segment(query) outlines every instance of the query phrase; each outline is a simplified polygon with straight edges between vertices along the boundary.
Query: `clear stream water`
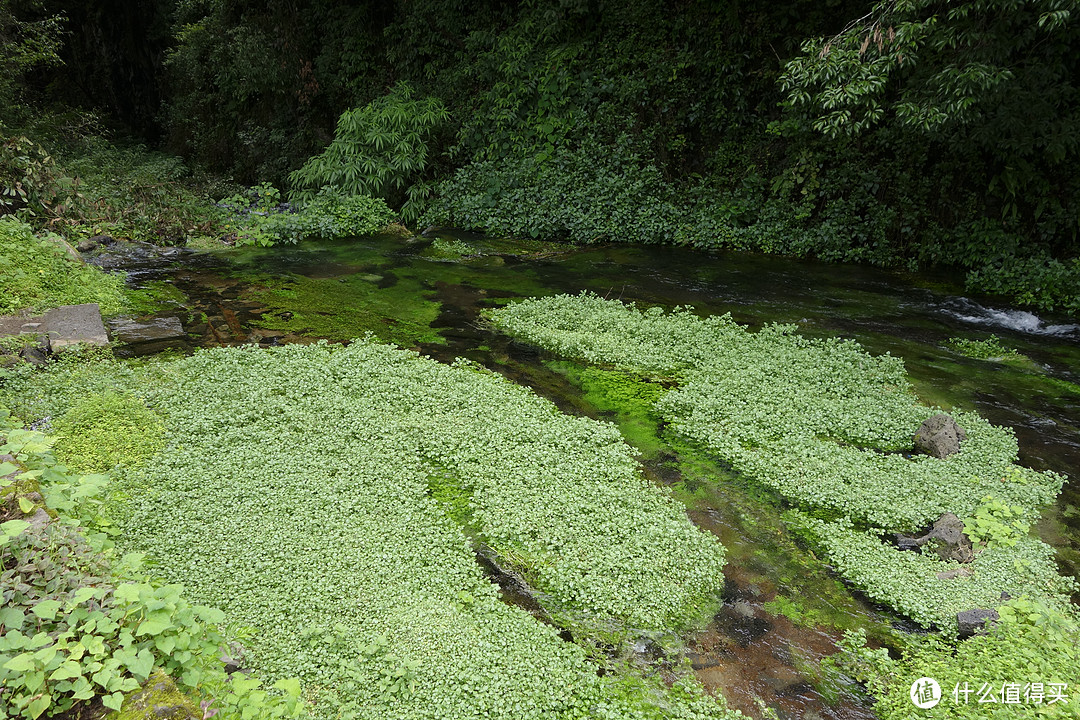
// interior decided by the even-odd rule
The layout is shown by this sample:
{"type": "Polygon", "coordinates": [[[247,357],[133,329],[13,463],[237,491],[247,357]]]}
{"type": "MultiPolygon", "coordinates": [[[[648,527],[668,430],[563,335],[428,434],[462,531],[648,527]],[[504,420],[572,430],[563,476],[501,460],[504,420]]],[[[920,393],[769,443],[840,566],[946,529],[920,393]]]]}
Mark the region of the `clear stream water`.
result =
{"type": "MultiPolygon", "coordinates": [[[[1058,381],[1080,382],[1080,324],[1068,318],[1038,316],[988,299],[965,297],[953,279],[737,253],[708,254],[670,247],[608,246],[578,248],[493,240],[447,231],[434,246],[431,239],[370,238],[337,243],[211,253],[126,247],[95,259],[101,265],[128,270],[131,284],[159,289],[165,282],[182,291],[159,314],[180,318],[190,339],[165,343],[178,348],[244,343],[308,342],[303,318],[333,340],[375,331],[441,360],[467,356],[536,389],[566,411],[622,423],[627,419],[591,405],[560,363],[489,331],[479,319],[479,311],[517,297],[588,290],[612,298],[667,306],[690,305],[702,314],[725,313],[753,328],[772,322],[797,324],[804,335],[854,337],[871,352],[902,356],[920,398],[944,408],[975,408],[991,421],[1016,429],[1023,464],[1069,475],[1065,491],[1035,530],[1056,549],[1063,574],[1080,575],[1080,395],[1058,381]],[[1020,364],[967,359],[944,346],[949,337],[986,339],[993,333],[1032,361],[1020,364]],[[442,341],[410,333],[414,323],[432,319],[442,341]],[[316,289],[321,301],[307,308],[303,287],[316,289]],[[357,304],[373,308],[366,314],[350,314],[357,304]]],[[[845,628],[864,627],[880,641],[916,629],[846,587],[786,531],[774,507],[752,486],[706,460],[662,443],[641,457],[646,474],[687,498],[689,516],[702,528],[716,534],[729,549],[724,606],[706,630],[687,638],[688,654],[702,683],[748,714],[760,718],[757,697],[785,718],[873,718],[872,707],[853,682],[820,666],[845,628]]],[[[528,597],[504,585],[504,598],[541,614],[528,597]]],[[[161,350],[162,345],[149,344],[132,352],[161,350]]]]}

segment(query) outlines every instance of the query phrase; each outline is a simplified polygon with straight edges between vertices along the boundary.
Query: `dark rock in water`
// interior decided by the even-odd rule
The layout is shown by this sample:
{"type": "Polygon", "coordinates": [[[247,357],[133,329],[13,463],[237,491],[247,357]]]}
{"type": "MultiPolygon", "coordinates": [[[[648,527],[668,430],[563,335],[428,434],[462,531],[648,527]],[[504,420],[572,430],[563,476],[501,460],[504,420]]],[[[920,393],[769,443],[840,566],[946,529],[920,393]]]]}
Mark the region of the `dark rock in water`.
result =
{"type": "Polygon", "coordinates": [[[957,614],[958,634],[960,639],[965,639],[978,634],[985,634],[988,628],[995,627],[1000,616],[995,609],[973,609],[967,611],[963,611],[957,614]]]}
{"type": "Polygon", "coordinates": [[[909,537],[901,534],[896,534],[896,540],[897,546],[900,551],[916,551],[920,549],[920,545],[916,538],[909,537]]]}
{"type": "Polygon", "coordinates": [[[959,452],[961,443],[966,440],[966,433],[956,422],[953,418],[943,413],[938,413],[923,422],[914,435],[914,443],[916,448],[927,454],[937,458],[942,459],[959,452]]]}
{"type": "Polygon", "coordinates": [[[109,320],[109,329],[114,340],[130,344],[177,339],[187,339],[187,334],[178,318],[174,317],[160,317],[147,320],[137,320],[127,317],[120,317],[109,320]]]}
{"type": "Polygon", "coordinates": [[[941,544],[935,549],[941,558],[949,562],[967,563],[972,561],[974,554],[972,543],[964,532],[964,524],[954,513],[944,513],[933,525],[929,533],[921,537],[909,540],[920,547],[932,540],[939,540],[941,544]]]}
{"type": "Polygon", "coordinates": [[[82,253],[90,252],[99,248],[99,247],[112,245],[117,242],[112,236],[106,235],[96,235],[78,242],[77,250],[82,253]]]}
{"type": "Polygon", "coordinates": [[[191,349],[188,335],[179,319],[175,317],[161,317],[144,320],[138,320],[128,317],[122,317],[109,320],[109,326],[113,339],[125,344],[114,352],[120,357],[133,357],[149,355],[169,350],[177,350],[188,353],[191,349]]]}

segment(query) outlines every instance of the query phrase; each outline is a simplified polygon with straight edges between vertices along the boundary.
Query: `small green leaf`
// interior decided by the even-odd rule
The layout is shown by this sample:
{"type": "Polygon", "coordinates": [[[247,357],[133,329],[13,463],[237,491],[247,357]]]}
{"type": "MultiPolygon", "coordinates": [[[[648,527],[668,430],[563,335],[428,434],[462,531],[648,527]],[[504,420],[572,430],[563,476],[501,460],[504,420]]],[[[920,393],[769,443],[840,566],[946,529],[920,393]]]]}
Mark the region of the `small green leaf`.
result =
{"type": "Polygon", "coordinates": [[[123,704],[124,696],[122,692],[115,692],[101,697],[101,701],[104,706],[115,711],[119,711],[123,704]]]}
{"type": "Polygon", "coordinates": [[[26,714],[33,720],[41,716],[49,707],[52,703],[51,695],[45,694],[30,703],[26,709],[26,714]]]}

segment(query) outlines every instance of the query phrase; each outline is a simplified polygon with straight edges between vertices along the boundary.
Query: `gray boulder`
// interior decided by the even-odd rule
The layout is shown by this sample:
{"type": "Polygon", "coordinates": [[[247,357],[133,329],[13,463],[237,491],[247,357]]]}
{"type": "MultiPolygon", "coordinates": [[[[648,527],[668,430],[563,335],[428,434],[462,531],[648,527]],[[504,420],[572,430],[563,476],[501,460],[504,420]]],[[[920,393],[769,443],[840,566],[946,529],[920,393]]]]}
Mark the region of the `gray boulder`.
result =
{"type": "Polygon", "coordinates": [[[914,444],[917,449],[936,458],[943,459],[960,451],[960,444],[966,440],[966,433],[956,422],[952,417],[943,413],[938,413],[923,422],[914,435],[914,444]]]}
{"type": "Polygon", "coordinates": [[[974,609],[957,613],[958,635],[960,639],[966,639],[978,634],[985,634],[991,628],[995,626],[1000,618],[999,613],[993,609],[974,609]]]}
{"type": "Polygon", "coordinates": [[[974,554],[973,544],[964,532],[964,524],[954,513],[944,513],[933,525],[930,531],[926,534],[917,538],[906,539],[906,543],[921,547],[931,540],[937,540],[941,542],[935,549],[942,559],[949,562],[969,563],[973,560],[974,554]]]}

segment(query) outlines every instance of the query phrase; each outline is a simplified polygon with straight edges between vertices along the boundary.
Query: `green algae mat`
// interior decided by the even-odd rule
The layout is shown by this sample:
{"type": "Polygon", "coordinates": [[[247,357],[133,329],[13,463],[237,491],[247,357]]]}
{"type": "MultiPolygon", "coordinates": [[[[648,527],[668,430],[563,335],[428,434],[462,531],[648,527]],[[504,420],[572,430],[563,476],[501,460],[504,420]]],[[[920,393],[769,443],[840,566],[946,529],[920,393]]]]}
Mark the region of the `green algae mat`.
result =
{"type": "MultiPolygon", "coordinates": [[[[162,581],[183,583],[193,601],[219,607],[246,644],[249,664],[268,681],[298,675],[315,718],[709,718],[729,715],[721,701],[705,696],[687,668],[635,671],[611,666],[603,648],[693,627],[714,613],[723,581],[724,548],[688,520],[680,503],[642,478],[631,449],[611,425],[562,414],[546,400],[470,363],[447,366],[390,346],[358,341],[346,347],[321,345],[213,350],[172,362],[112,373],[115,386],[137,386],[169,430],[168,447],[142,467],[118,473],[111,511],[122,530],[121,550],[144,552],[162,581]],[[517,607],[504,604],[473,556],[480,542],[529,580],[554,623],[572,630],[576,643],[517,607]]],[[[101,385],[108,366],[96,370],[101,385]]]]}

